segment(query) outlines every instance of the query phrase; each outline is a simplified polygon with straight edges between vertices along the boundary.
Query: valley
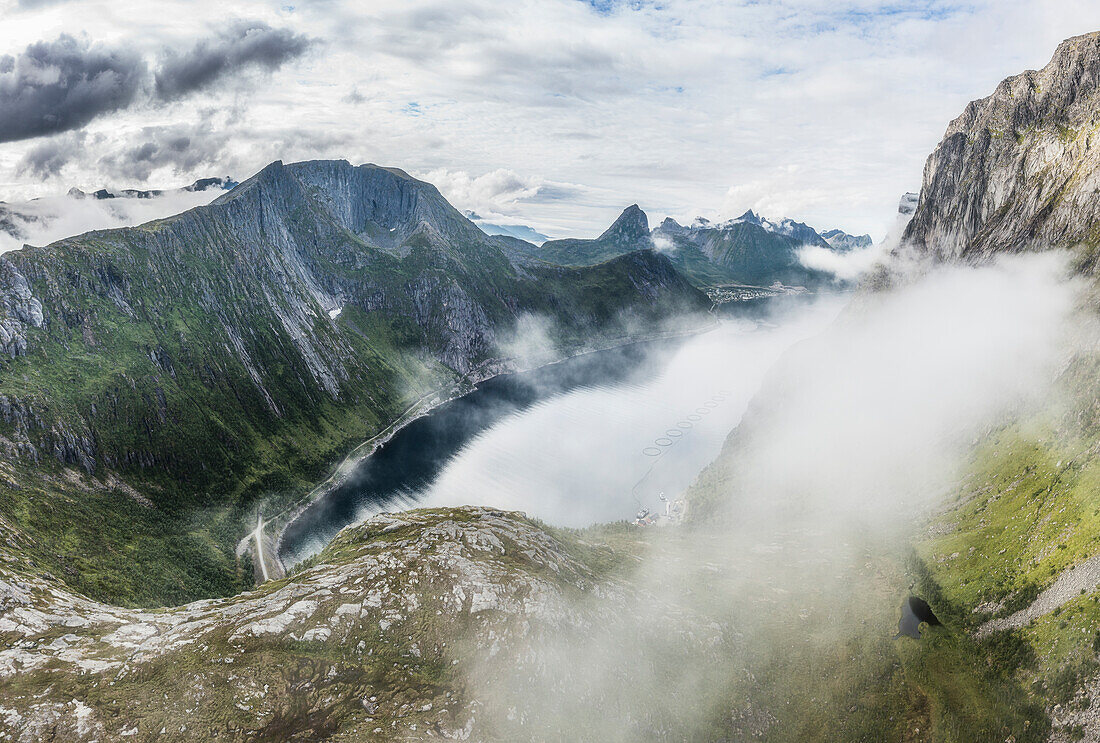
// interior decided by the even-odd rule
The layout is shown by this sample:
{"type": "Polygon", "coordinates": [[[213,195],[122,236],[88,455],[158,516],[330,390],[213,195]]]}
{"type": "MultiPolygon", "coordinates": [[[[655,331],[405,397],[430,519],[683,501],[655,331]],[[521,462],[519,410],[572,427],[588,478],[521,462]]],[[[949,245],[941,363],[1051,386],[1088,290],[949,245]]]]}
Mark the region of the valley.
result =
{"type": "Polygon", "coordinates": [[[1066,39],[1043,69],[1014,75],[965,108],[926,161],[920,197],[903,196],[894,237],[886,242],[748,211],[733,219],[659,222],[633,204],[596,238],[549,239],[532,228],[457,210],[438,188],[397,168],[335,160],[276,161],[192,209],[141,224],[97,230],[0,254],[0,741],[400,741],[443,740],[1068,742],[1100,740],[1100,338],[1097,277],[1100,99],[1100,32],[1066,39]],[[911,596],[926,602],[941,622],[898,633],[911,596]]]}

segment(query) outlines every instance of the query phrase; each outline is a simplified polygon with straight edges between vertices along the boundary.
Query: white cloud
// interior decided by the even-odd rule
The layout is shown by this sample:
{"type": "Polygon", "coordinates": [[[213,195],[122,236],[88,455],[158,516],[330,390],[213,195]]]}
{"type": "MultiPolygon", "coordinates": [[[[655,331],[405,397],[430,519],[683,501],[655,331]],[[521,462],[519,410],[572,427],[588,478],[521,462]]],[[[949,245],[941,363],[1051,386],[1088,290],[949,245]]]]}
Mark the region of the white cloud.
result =
{"type": "Polygon", "coordinates": [[[829,273],[841,280],[850,281],[857,279],[871,269],[885,256],[881,243],[871,247],[843,252],[838,252],[828,248],[810,245],[804,246],[799,250],[798,257],[802,264],[808,268],[829,273]]]}
{"type": "MultiPolygon", "coordinates": [[[[94,230],[136,225],[173,215],[194,207],[206,204],[225,192],[217,187],[202,191],[171,190],[150,198],[129,198],[97,199],[92,197],[76,198],[66,195],[49,196],[30,201],[5,205],[14,213],[10,219],[18,229],[18,235],[0,229],[0,253],[21,248],[23,244],[42,246],[67,237],[94,230]]],[[[0,207],[0,215],[5,211],[5,207],[0,207]]]]}
{"type": "MultiPolygon", "coordinates": [[[[1100,5],[1082,0],[939,0],[935,2],[884,0],[798,0],[737,4],[708,0],[623,3],[603,14],[576,0],[377,0],[371,3],[332,0],[295,6],[257,0],[168,0],[154,4],[125,0],[40,3],[30,7],[0,0],[0,54],[16,54],[34,42],[83,31],[92,42],[127,46],[154,68],[166,48],[189,49],[227,23],[248,20],[318,40],[311,52],[244,86],[218,86],[166,106],[136,106],[98,117],[85,127],[88,145],[46,186],[17,168],[37,140],[0,145],[0,199],[100,179],[103,155],[130,151],[148,142],[149,127],[210,128],[226,142],[217,169],[243,178],[275,158],[339,157],[452,176],[444,191],[552,233],[597,234],[626,204],[641,202],[654,218],[734,211],[733,205],[879,237],[889,228],[899,194],[917,187],[924,158],[968,100],[988,94],[1002,77],[1045,64],[1060,39],[1100,27],[1100,5]],[[526,198],[523,189],[546,183],[583,184],[569,199],[526,198]]],[[[180,180],[209,175],[210,162],[175,153],[172,163],[193,163],[180,180]]],[[[133,175],[163,180],[169,172],[138,168],[133,175]]]]}
{"type": "Polygon", "coordinates": [[[534,198],[539,193],[540,185],[536,179],[523,177],[511,170],[499,169],[474,177],[465,172],[436,169],[420,176],[436,186],[457,208],[497,214],[509,213],[518,201],[534,198]]]}

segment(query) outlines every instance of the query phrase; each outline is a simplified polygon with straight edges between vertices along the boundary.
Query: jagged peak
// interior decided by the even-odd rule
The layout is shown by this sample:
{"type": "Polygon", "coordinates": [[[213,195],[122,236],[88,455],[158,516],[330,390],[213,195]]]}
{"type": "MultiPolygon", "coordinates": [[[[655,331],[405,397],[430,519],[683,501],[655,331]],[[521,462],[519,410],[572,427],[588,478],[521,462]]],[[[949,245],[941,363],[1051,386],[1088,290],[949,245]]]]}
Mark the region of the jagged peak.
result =
{"type": "Polygon", "coordinates": [[[323,210],[340,225],[379,247],[395,248],[415,233],[423,233],[451,239],[469,241],[483,239],[483,233],[447,201],[434,185],[413,177],[403,170],[369,163],[356,166],[343,159],[302,161],[288,164],[275,161],[212,203],[225,204],[240,199],[269,199],[273,193],[280,199],[301,200],[323,210]]]}
{"type": "Polygon", "coordinates": [[[626,208],[610,227],[598,239],[635,240],[647,238],[650,233],[647,216],[636,203],[626,208]]]}

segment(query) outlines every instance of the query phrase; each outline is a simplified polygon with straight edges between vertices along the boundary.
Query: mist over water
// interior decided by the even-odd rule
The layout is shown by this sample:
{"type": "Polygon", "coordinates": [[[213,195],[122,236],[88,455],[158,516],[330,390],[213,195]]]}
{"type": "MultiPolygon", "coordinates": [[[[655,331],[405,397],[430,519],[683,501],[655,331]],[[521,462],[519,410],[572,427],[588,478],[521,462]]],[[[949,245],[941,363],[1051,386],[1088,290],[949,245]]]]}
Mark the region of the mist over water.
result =
{"type": "Polygon", "coordinates": [[[320,551],[340,529],[381,512],[416,507],[483,505],[521,511],[555,525],[572,527],[633,518],[640,508],[661,512],[660,493],[676,497],[717,454],[730,430],[736,426],[771,365],[792,345],[821,331],[835,318],[848,297],[835,295],[776,309],[766,320],[727,319],[712,331],[683,340],[646,344],[587,355],[543,368],[490,381],[470,395],[446,405],[402,430],[385,446],[363,462],[353,478],[316,505],[287,531],[281,556],[288,565],[320,551]]]}
{"type": "MultiPolygon", "coordinates": [[[[835,739],[880,740],[883,723],[875,711],[891,707],[863,693],[893,683],[908,647],[894,642],[900,603],[918,577],[910,562],[929,516],[958,483],[971,447],[999,425],[1047,408],[1057,396],[1054,384],[1069,354],[1096,339],[1075,312],[1081,287],[1067,278],[1065,255],[1008,257],[986,266],[942,266],[906,275],[889,289],[860,291],[827,328],[816,324],[826,305],[806,308],[769,333],[730,334],[727,344],[700,337],[681,351],[700,390],[711,380],[739,379],[743,386],[729,386],[741,413],[755,388],[760,388],[742,421],[734,421],[720,457],[698,477],[689,494],[689,525],[662,529],[606,530],[610,545],[630,555],[622,606],[581,627],[571,619],[528,640],[538,661],[516,667],[515,656],[485,657],[467,675],[490,720],[518,739],[623,741],[650,740],[753,740],[774,729],[776,740],[823,740],[823,718],[861,732],[835,739]]],[[[577,598],[569,605],[577,611],[598,611],[613,583],[577,598]]]]}

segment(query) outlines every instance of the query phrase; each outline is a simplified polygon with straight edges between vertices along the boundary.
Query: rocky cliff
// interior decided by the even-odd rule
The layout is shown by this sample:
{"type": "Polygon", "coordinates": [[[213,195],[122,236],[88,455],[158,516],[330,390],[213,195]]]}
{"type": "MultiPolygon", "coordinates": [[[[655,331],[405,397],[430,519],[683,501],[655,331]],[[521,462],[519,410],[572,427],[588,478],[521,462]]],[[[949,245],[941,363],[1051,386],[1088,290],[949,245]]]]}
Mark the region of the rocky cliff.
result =
{"type": "Polygon", "coordinates": [[[1057,49],[1049,64],[1039,71],[1027,71],[1002,81],[991,96],[971,102],[960,116],[949,124],[946,134],[927,161],[918,206],[902,242],[939,259],[983,259],[996,252],[1066,248],[1080,251],[1085,262],[1091,266],[1100,237],[1100,202],[1095,198],[1100,185],[1100,143],[1097,139],[1100,110],[1100,32],[1067,39],[1057,49]]]}

